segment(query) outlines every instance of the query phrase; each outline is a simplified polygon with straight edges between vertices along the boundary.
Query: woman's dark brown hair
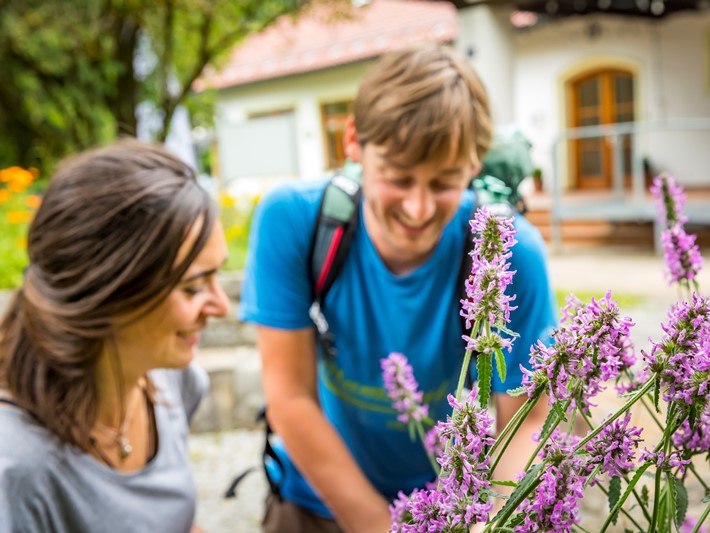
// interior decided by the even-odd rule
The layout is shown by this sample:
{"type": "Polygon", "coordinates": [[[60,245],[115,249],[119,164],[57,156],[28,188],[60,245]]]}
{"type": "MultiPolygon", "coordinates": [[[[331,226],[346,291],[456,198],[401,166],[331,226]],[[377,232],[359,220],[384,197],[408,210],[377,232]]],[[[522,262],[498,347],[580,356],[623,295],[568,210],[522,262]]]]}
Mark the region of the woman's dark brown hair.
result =
{"type": "Polygon", "coordinates": [[[89,450],[89,436],[96,414],[95,364],[112,336],[117,318],[138,310],[152,308],[163,300],[176,285],[204,246],[211,232],[216,215],[216,207],[205,190],[199,186],[191,169],[162,147],[133,140],[123,140],[111,146],[83,153],[64,162],[52,178],[29,230],[28,239],[29,262],[23,282],[0,325],[0,386],[8,390],[17,404],[28,411],[61,440],[89,450]],[[193,225],[200,230],[187,255],[178,262],[178,253],[193,225]]]}

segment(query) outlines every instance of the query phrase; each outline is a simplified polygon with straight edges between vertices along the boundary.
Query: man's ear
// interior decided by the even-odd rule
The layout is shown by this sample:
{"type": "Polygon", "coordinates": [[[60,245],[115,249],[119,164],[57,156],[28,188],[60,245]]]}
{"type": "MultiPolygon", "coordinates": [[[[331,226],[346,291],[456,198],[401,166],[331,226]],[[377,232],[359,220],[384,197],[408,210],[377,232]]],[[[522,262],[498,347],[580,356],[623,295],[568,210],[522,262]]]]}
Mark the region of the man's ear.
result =
{"type": "Polygon", "coordinates": [[[355,127],[354,119],[353,115],[349,115],[345,123],[345,128],[343,136],[343,141],[345,154],[348,159],[356,163],[360,163],[362,158],[362,149],[355,127]]]}

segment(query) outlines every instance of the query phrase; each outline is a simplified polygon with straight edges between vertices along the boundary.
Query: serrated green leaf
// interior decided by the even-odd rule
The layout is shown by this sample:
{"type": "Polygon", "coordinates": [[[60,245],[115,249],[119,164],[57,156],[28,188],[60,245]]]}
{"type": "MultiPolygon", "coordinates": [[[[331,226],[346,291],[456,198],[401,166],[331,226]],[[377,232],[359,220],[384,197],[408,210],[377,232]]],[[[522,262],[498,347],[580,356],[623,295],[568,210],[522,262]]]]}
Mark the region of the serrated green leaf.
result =
{"type": "Polygon", "coordinates": [[[548,414],[542,427],[540,435],[541,435],[541,439],[546,438],[552,430],[559,422],[558,413],[553,409],[551,409],[548,414]]]}
{"type": "Polygon", "coordinates": [[[695,425],[697,414],[697,410],[695,404],[692,404],[689,409],[688,417],[688,421],[691,434],[695,429],[695,425]]]}
{"type": "MultiPolygon", "coordinates": [[[[609,485],[608,498],[610,512],[613,510],[621,495],[621,477],[615,476],[611,478],[609,485]]],[[[612,522],[615,526],[618,516],[618,511],[612,516],[612,522]]]]}
{"type": "Polygon", "coordinates": [[[527,392],[526,388],[521,386],[514,389],[510,389],[506,391],[506,394],[512,397],[518,397],[526,393],[527,392]]]}
{"type": "Polygon", "coordinates": [[[525,513],[519,513],[513,517],[509,522],[509,525],[513,527],[514,529],[514,527],[523,523],[525,517],[525,513]]]}
{"type": "Polygon", "coordinates": [[[489,482],[493,485],[496,485],[513,487],[517,487],[518,483],[513,481],[503,480],[492,480],[489,482]]]}
{"type": "Polygon", "coordinates": [[[688,505],[688,495],[686,487],[684,485],[683,481],[674,476],[669,475],[669,480],[675,487],[675,506],[676,508],[675,521],[676,526],[679,530],[686,516],[688,505]]]}
{"type": "Polygon", "coordinates": [[[651,465],[651,462],[646,462],[638,468],[632,479],[629,482],[628,486],[614,506],[601,529],[601,531],[605,531],[616,513],[617,515],[619,511],[644,473],[651,465]]]}
{"type": "Polygon", "coordinates": [[[647,486],[643,484],[641,491],[641,496],[640,496],[642,504],[647,507],[649,503],[649,491],[647,486]]]}
{"type": "Polygon", "coordinates": [[[653,396],[653,400],[655,408],[657,413],[660,413],[659,405],[660,387],[660,379],[657,377],[654,381],[653,396]]]}
{"type": "Polygon", "coordinates": [[[710,494],[706,494],[704,498],[702,499],[702,503],[710,503],[710,494]]]}
{"type": "Polygon", "coordinates": [[[668,486],[666,483],[662,486],[660,498],[658,504],[657,527],[656,531],[665,531],[665,526],[668,519],[668,505],[669,491],[668,486]]]}
{"type": "Polygon", "coordinates": [[[496,368],[501,381],[501,382],[505,382],[507,373],[505,358],[501,350],[497,349],[495,352],[496,368]]]}
{"type": "MultiPolygon", "coordinates": [[[[543,467],[544,463],[538,463],[530,468],[514,490],[507,501],[496,516],[505,514],[510,510],[516,508],[525,498],[527,491],[537,483],[539,483],[539,475],[543,467]]],[[[498,524],[498,526],[503,526],[506,524],[498,524]]]]}
{"type": "Polygon", "coordinates": [[[557,415],[561,421],[567,421],[567,417],[565,411],[558,401],[557,402],[553,404],[553,409],[556,411],[557,415]]]}
{"type": "Polygon", "coordinates": [[[487,408],[490,399],[492,374],[492,358],[490,354],[480,353],[477,358],[478,379],[479,387],[479,401],[482,408],[487,408]]]}

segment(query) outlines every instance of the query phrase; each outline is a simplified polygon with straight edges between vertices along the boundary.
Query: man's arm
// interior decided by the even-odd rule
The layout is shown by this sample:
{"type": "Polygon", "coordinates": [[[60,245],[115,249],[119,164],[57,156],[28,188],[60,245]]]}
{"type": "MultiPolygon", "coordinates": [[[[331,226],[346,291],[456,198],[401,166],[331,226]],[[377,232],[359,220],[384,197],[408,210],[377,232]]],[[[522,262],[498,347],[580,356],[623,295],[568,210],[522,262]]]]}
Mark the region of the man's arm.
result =
{"type": "MultiPolygon", "coordinates": [[[[492,478],[502,480],[513,480],[515,475],[521,472],[537,445],[531,436],[535,433],[539,432],[549,411],[547,403],[547,397],[543,395],[536,404],[516,433],[505,452],[504,457],[498,465],[492,478]]],[[[515,397],[504,394],[495,394],[497,426],[497,435],[501,432],[513,416],[527,399],[526,395],[515,397]]]]}
{"type": "Polygon", "coordinates": [[[340,526],[347,532],[365,532],[382,533],[390,529],[390,517],[387,502],[375,489],[358,466],[338,433],[322,413],[317,396],[317,377],[315,340],[312,328],[296,330],[282,330],[259,326],[257,330],[257,341],[263,364],[262,373],[269,422],[285,443],[290,456],[300,471],[334,514],[340,526]]]}

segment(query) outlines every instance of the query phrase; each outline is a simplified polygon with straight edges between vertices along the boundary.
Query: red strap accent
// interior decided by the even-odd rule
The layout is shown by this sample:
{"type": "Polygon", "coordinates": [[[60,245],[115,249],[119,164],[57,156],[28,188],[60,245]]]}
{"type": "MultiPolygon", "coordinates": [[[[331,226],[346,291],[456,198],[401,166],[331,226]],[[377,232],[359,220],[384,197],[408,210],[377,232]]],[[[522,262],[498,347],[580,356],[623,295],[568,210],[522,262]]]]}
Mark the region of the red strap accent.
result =
{"type": "Polygon", "coordinates": [[[344,230],[343,226],[338,226],[335,231],[329,247],[323,267],[318,277],[315,289],[316,295],[319,295],[322,291],[336,255],[344,230]]]}

